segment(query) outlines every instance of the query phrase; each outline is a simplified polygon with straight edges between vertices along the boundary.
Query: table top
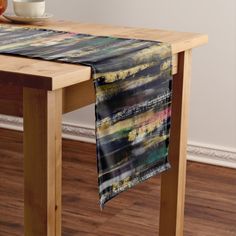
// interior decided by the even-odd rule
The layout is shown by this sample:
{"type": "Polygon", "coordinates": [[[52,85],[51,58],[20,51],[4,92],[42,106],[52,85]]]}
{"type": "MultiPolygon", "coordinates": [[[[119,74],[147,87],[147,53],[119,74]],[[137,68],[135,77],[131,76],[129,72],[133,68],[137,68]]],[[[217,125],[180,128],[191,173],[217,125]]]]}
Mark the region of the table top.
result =
{"type": "MultiPolygon", "coordinates": [[[[91,68],[86,66],[62,63],[58,66],[59,62],[45,61],[12,56],[0,55],[0,83],[8,83],[23,86],[51,90],[62,88],[82,82],[90,80],[91,76],[91,68]]],[[[110,36],[128,38],[133,38],[149,40],[153,40],[170,43],[172,46],[172,53],[174,54],[206,44],[208,40],[208,36],[204,34],[184,32],[179,32],[155,29],[137,28],[117,26],[82,23],[60,20],[55,20],[43,25],[24,25],[24,27],[35,27],[66,31],[104,36],[110,36]]],[[[3,19],[0,17],[0,24],[10,24],[3,19]]]]}

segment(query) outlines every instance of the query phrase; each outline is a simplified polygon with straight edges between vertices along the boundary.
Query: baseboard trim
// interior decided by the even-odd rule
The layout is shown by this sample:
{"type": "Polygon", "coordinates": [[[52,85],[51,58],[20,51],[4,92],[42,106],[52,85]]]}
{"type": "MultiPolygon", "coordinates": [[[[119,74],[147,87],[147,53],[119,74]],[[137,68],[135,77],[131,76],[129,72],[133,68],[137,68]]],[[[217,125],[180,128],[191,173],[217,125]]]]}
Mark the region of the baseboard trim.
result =
{"type": "Polygon", "coordinates": [[[62,134],[63,138],[74,140],[87,142],[92,143],[96,143],[95,130],[95,128],[93,127],[83,126],[76,124],[65,122],[63,122],[62,127],[62,134]]]}
{"type": "MultiPolygon", "coordinates": [[[[191,142],[188,142],[188,160],[198,162],[227,167],[232,168],[236,168],[236,150],[227,148],[191,142]]],[[[88,142],[95,143],[95,131],[94,127],[85,126],[67,122],[63,122],[62,127],[62,134],[63,138],[72,140],[88,142]]],[[[0,115],[0,128],[12,129],[13,130],[23,131],[23,122],[22,118],[15,117],[3,115],[0,115]]]]}
{"type": "MultiPolygon", "coordinates": [[[[95,131],[94,127],[83,126],[81,125],[65,122],[63,122],[62,127],[62,134],[63,138],[72,140],[88,142],[93,143],[95,143],[95,131]]],[[[12,130],[23,131],[23,120],[22,118],[4,115],[0,115],[0,128],[10,129],[12,130]]]]}
{"type": "Polygon", "coordinates": [[[236,150],[231,149],[229,148],[213,146],[214,145],[208,145],[192,143],[188,143],[188,160],[198,162],[215,165],[232,168],[236,168],[236,150]]]}

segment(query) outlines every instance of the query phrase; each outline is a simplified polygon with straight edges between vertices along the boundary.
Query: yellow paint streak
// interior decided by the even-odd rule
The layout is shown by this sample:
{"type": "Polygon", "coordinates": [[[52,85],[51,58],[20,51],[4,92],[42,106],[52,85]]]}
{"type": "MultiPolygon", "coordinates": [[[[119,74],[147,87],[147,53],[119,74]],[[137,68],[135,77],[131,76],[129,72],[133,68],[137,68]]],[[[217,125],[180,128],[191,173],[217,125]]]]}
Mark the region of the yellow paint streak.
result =
{"type": "MultiPolygon", "coordinates": [[[[146,121],[151,119],[156,113],[157,112],[149,111],[144,113],[143,113],[134,117],[120,121],[115,124],[111,126],[110,120],[108,118],[107,122],[104,118],[103,122],[99,128],[98,126],[98,132],[99,138],[101,138],[107,135],[109,135],[113,133],[115,133],[124,129],[128,129],[129,128],[131,124],[135,129],[135,126],[140,126],[141,123],[145,123],[146,121]]],[[[160,125],[160,123],[163,118],[162,116],[161,119],[157,119],[156,117],[155,121],[149,124],[143,126],[143,129],[141,126],[141,129],[137,128],[138,129],[133,132],[136,132],[137,135],[142,135],[142,133],[146,132],[151,131],[160,125]]],[[[132,141],[132,137],[136,134],[133,133],[132,132],[129,136],[132,141]]]]}
{"type": "MultiPolygon", "coordinates": [[[[105,73],[105,82],[107,83],[111,83],[117,80],[123,80],[127,77],[131,75],[135,75],[136,73],[154,65],[154,63],[146,63],[141,65],[140,65],[124,70],[120,70],[113,72],[105,73]]],[[[95,80],[100,77],[104,75],[104,73],[97,73],[94,77],[95,80]]]]}

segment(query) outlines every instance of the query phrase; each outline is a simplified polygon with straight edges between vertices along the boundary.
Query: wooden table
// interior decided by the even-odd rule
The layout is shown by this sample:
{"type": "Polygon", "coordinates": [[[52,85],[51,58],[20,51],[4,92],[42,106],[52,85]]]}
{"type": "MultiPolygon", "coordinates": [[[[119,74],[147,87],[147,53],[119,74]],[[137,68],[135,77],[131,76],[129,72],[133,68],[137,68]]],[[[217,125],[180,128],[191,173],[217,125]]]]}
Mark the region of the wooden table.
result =
{"type": "MultiPolygon", "coordinates": [[[[85,66],[75,65],[9,56],[0,55],[0,114],[23,116],[24,120],[24,204],[25,236],[61,236],[61,183],[62,179],[61,140],[61,130],[62,114],[72,111],[92,103],[95,101],[94,91],[91,78],[91,69],[85,66]]],[[[161,30],[148,29],[89,24],[83,24],[65,21],[54,21],[40,27],[46,28],[98,35],[110,35],[119,37],[136,38],[168,42],[172,44],[174,69],[172,124],[169,155],[172,166],[171,170],[161,175],[161,189],[160,236],[183,236],[184,208],[186,167],[186,154],[189,89],[191,65],[191,52],[192,48],[205,44],[208,40],[206,35],[191,33],[184,33],[161,30]]],[[[4,20],[0,19],[0,24],[5,24],[4,20]]]]}

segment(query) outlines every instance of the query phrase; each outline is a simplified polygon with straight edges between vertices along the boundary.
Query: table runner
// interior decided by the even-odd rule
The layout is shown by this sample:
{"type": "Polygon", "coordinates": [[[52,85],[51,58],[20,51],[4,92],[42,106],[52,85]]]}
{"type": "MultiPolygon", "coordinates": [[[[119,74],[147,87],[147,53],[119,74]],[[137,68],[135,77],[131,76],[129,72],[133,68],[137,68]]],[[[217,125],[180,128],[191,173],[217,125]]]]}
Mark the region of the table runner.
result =
{"type": "Polygon", "coordinates": [[[123,191],[169,168],[168,154],[171,114],[172,74],[172,53],[170,44],[160,42],[134,39],[128,39],[104,36],[100,36],[42,29],[0,25],[0,54],[9,54],[34,58],[86,65],[92,68],[92,75],[96,96],[95,110],[96,122],[96,140],[98,179],[100,202],[101,208],[109,200],[123,191]]]}

